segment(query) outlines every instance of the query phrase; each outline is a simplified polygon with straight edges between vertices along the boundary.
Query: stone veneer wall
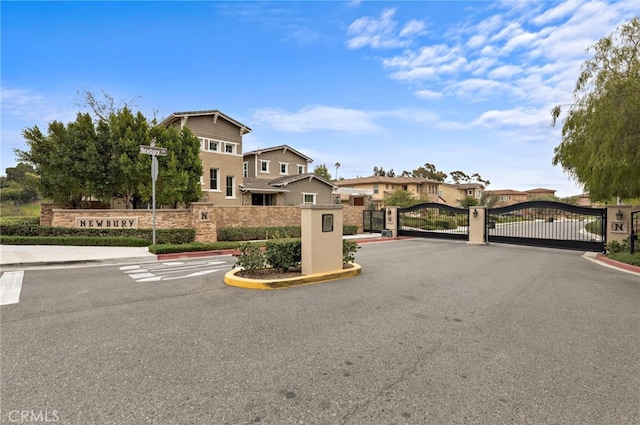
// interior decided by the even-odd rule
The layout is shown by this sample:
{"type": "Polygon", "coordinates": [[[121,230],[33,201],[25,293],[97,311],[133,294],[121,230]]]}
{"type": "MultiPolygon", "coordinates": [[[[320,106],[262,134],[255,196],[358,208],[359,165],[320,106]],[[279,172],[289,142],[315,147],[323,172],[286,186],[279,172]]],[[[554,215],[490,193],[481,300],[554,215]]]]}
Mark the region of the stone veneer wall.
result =
{"type": "MultiPolygon", "coordinates": [[[[299,206],[218,206],[205,202],[192,203],[189,209],[174,210],[160,209],[156,210],[156,229],[193,227],[196,231],[196,242],[215,242],[217,238],[217,229],[228,227],[267,227],[301,225],[301,211],[299,206]]],[[[75,218],[138,217],[138,228],[152,228],[152,211],[137,209],[98,210],[92,209],[80,210],[54,209],[52,204],[43,204],[41,216],[41,225],[45,226],[50,225],[56,227],[75,227],[75,218]]],[[[362,225],[364,206],[346,206],[342,208],[344,225],[358,225],[358,232],[362,232],[362,225]]]]}

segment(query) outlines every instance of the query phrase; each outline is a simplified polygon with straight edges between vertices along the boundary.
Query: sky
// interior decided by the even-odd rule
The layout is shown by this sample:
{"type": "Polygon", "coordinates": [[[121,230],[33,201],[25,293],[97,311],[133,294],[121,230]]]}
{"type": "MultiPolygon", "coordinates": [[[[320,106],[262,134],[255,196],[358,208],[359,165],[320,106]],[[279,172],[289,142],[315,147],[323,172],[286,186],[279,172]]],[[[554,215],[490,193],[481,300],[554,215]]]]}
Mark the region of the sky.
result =
{"type": "Polygon", "coordinates": [[[13,149],[27,150],[21,131],[34,125],[45,131],[53,120],[69,123],[87,109],[81,105],[81,92],[106,93],[119,102],[127,102],[150,118],[161,119],[175,112],[217,109],[253,130],[243,138],[243,151],[286,144],[313,159],[310,169],[324,163],[334,178],[370,177],[375,166],[400,173],[430,163],[446,173],[458,170],[490,180],[489,190],[551,188],[562,198],[582,193],[581,187],[552,162],[555,147],[561,142],[562,118],[554,128],[551,124],[551,109],[556,105],[570,105],[581,65],[592,56],[591,45],[640,13],[638,0],[520,1],[210,1],[16,2],[0,1],[1,25],[1,173],[18,162],[13,149]]]}

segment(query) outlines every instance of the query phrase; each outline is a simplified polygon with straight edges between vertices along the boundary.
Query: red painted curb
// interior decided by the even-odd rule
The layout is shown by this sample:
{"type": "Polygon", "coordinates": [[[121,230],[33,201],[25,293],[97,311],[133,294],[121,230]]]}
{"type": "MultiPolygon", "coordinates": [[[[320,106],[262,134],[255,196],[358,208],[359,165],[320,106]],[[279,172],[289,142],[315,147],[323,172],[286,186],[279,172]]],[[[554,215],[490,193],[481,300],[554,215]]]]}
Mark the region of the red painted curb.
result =
{"type": "Polygon", "coordinates": [[[603,254],[597,254],[596,257],[597,260],[622,269],[636,273],[640,273],[640,266],[636,266],[629,264],[617,261],[609,258],[603,254]]]}

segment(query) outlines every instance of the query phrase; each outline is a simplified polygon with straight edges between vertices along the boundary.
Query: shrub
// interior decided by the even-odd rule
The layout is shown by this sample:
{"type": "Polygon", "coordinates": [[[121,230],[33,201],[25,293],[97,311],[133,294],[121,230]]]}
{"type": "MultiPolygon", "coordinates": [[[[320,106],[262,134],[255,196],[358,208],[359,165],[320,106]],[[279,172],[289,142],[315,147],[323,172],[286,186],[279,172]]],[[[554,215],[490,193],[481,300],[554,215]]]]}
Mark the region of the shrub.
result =
{"type": "Polygon", "coordinates": [[[102,237],[98,238],[94,237],[76,236],[12,236],[2,235],[0,238],[0,243],[6,245],[53,245],[76,246],[109,246],[132,247],[141,247],[149,245],[149,241],[145,239],[124,237],[102,237]]]}
{"type": "Polygon", "coordinates": [[[23,225],[34,226],[38,226],[40,221],[39,217],[15,216],[10,216],[6,217],[0,217],[0,225],[4,224],[23,225]]]}
{"type": "Polygon", "coordinates": [[[235,227],[219,228],[217,234],[217,239],[220,241],[237,241],[260,240],[284,238],[299,238],[301,235],[301,226],[277,226],[275,227],[235,227]]]}
{"type": "Polygon", "coordinates": [[[254,271],[258,269],[262,269],[266,267],[266,259],[264,253],[258,244],[247,242],[240,245],[239,248],[240,253],[234,267],[239,267],[249,271],[254,271]]]}
{"type": "Polygon", "coordinates": [[[267,264],[281,271],[287,271],[289,268],[298,266],[301,261],[301,239],[284,239],[282,240],[267,241],[265,253],[267,264]]]}
{"type": "Polygon", "coordinates": [[[636,266],[640,266],[640,252],[632,254],[628,252],[621,252],[617,253],[608,255],[608,258],[628,264],[634,265],[636,266]]]}
{"type": "Polygon", "coordinates": [[[628,252],[630,251],[629,240],[628,238],[625,238],[622,242],[614,241],[607,243],[606,248],[606,252],[616,254],[614,253],[628,252]]]}
{"type": "Polygon", "coordinates": [[[348,239],[343,239],[343,264],[351,263],[355,261],[355,252],[361,248],[356,242],[348,239]]]}
{"type": "Polygon", "coordinates": [[[355,225],[343,225],[343,235],[353,235],[357,234],[357,233],[359,226],[355,225]]]}

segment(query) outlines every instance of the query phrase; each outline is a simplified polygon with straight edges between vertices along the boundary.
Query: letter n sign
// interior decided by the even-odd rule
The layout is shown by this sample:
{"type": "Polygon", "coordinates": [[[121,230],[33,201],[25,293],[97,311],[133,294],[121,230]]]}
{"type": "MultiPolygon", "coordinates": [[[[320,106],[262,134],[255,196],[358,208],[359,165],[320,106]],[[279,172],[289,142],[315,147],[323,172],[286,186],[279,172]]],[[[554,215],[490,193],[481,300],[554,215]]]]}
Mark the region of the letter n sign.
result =
{"type": "Polygon", "coordinates": [[[612,221],[611,224],[611,233],[628,233],[626,223],[622,221],[612,221]]]}
{"type": "Polygon", "coordinates": [[[200,211],[199,213],[200,221],[209,221],[209,211],[200,211]]]}

